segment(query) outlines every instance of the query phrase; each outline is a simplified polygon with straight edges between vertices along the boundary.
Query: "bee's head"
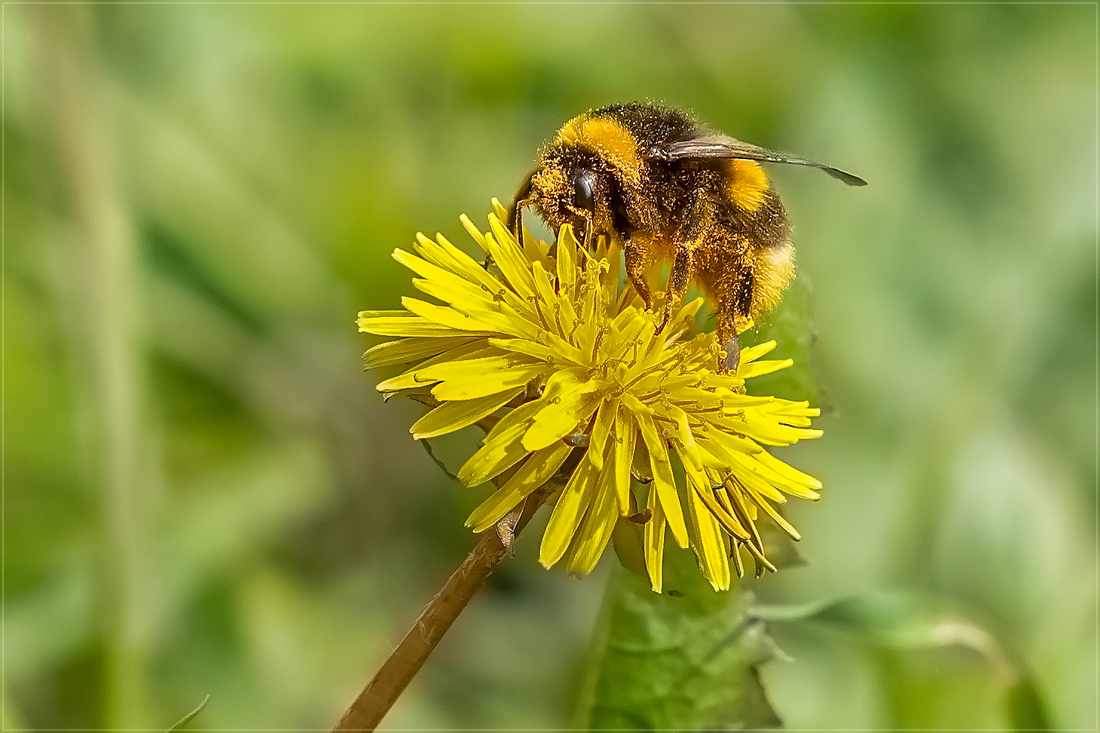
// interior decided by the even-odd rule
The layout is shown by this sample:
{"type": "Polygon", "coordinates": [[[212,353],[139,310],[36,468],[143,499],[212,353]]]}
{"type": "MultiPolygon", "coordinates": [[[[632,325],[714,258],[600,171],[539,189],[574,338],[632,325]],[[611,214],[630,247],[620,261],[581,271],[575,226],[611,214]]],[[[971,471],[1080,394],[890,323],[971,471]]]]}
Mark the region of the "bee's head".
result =
{"type": "Polygon", "coordinates": [[[525,180],[517,192],[509,211],[509,228],[518,235],[521,227],[521,209],[530,207],[556,232],[566,223],[571,224],[579,241],[585,245],[597,235],[611,232],[613,228],[612,218],[614,178],[603,170],[603,165],[593,156],[584,154],[575,148],[552,148],[542,158],[538,166],[525,180]]]}

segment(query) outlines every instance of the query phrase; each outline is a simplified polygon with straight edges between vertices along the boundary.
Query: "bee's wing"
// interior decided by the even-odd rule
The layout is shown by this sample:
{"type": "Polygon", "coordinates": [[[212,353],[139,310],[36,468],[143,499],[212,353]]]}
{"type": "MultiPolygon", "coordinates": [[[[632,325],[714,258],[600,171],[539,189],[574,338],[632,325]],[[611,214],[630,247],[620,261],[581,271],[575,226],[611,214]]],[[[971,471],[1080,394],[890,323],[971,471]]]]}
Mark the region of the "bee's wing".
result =
{"type": "Polygon", "coordinates": [[[819,169],[851,186],[864,186],[868,183],[861,178],[833,167],[817,163],[804,158],[777,152],[721,135],[710,135],[685,141],[656,145],[650,149],[651,158],[666,161],[713,158],[740,159],[774,163],[781,163],[807,166],[819,169]]]}

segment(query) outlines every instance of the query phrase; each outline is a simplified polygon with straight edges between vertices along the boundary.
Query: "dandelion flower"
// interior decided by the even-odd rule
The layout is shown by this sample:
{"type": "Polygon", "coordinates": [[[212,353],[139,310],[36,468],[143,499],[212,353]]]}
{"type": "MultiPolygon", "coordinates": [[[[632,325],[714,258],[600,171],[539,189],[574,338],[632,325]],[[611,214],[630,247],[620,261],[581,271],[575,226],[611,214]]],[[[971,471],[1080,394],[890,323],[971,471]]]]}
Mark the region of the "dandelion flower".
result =
{"type": "Polygon", "coordinates": [[[405,394],[433,408],[409,429],[414,439],[427,440],[477,423],[489,431],[457,475],[469,487],[493,482],[497,489],[466,520],[476,533],[493,527],[537,490],[544,490],[553,509],[540,546],[539,560],[547,569],[565,558],[569,571],[583,576],[593,570],[620,519],[643,522],[644,560],[653,591],[661,592],[663,551],[667,533],[679,547],[692,547],[703,574],[715,589],[729,589],[732,567],[742,575],[742,547],[761,571],[770,568],[756,523],[762,513],[794,539],[800,536],[775,508],[791,496],[817,500],[821,483],[771,455],[766,448],[821,436],[809,423],[820,411],[803,402],[746,394],[746,380],[790,366],[792,360],[762,360],[775,345],[774,341],[743,349],[736,374],[715,373],[719,348],[714,334],[694,332],[700,298],[678,307],[659,335],[654,314],[644,308],[632,287],[620,283],[620,247],[602,238],[594,254],[579,246],[569,227],[563,227],[553,248],[525,233],[521,243],[501,223],[506,214],[495,199],[488,232],[481,232],[464,216],[461,222],[494,265],[487,268],[439,234],[434,241],[419,234],[411,252],[395,249],[394,258],[415,273],[414,286],[438,303],[406,296],[402,310],[360,312],[359,331],[394,338],[365,352],[366,367],[413,365],[376,386],[382,394],[405,394]]]}

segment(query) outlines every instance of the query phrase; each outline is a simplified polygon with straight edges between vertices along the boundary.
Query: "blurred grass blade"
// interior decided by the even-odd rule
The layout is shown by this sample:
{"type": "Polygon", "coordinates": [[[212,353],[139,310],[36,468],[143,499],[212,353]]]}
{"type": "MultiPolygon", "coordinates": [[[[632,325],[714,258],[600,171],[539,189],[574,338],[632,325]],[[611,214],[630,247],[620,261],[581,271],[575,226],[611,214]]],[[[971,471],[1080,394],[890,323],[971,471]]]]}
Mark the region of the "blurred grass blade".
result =
{"type": "Polygon", "coordinates": [[[914,592],[880,592],[819,601],[795,606],[757,606],[749,612],[757,619],[771,623],[797,623],[818,622],[841,627],[885,649],[902,651],[954,647],[967,648],[977,653],[987,665],[1003,695],[1007,722],[1016,730],[1050,730],[1050,724],[1044,703],[1033,678],[1023,661],[1010,654],[992,633],[948,600],[914,592]]]}
{"type": "Polygon", "coordinates": [[[0,692],[3,696],[4,703],[0,712],[0,730],[8,731],[25,729],[27,727],[23,723],[22,717],[16,709],[16,705],[6,680],[0,688],[0,692]]]}
{"type": "Polygon", "coordinates": [[[1020,675],[1016,682],[1010,686],[1005,695],[1005,710],[1009,724],[1016,730],[1053,730],[1052,726],[1047,714],[1047,707],[1039,694],[1038,689],[1031,675],[1026,673],[1020,675]]]}
{"type": "Polygon", "coordinates": [[[716,593],[701,576],[690,551],[665,552],[665,594],[654,594],[644,578],[616,566],[610,579],[574,723],[579,729],[651,729],[686,730],[779,727],[779,719],[769,704],[755,667],[774,656],[774,647],[762,624],[748,615],[753,596],[736,588],[728,593],[716,593]]]}
{"type": "Polygon", "coordinates": [[[117,151],[117,130],[111,121],[108,73],[100,66],[95,39],[82,8],[36,7],[35,19],[45,45],[57,51],[41,59],[47,87],[61,90],[49,96],[55,121],[52,129],[79,243],[75,251],[83,280],[70,285],[82,294],[80,330],[73,332],[72,352],[91,355],[84,366],[91,378],[78,384],[93,407],[96,463],[92,464],[95,489],[102,503],[103,583],[101,616],[105,638],[103,661],[105,728],[132,727],[146,721],[150,704],[147,683],[149,609],[143,591],[148,578],[144,560],[148,555],[148,505],[142,494],[148,486],[160,484],[156,464],[148,459],[150,426],[144,404],[145,361],[138,326],[140,312],[138,242],[117,151]]]}
{"type": "Polygon", "coordinates": [[[209,702],[211,695],[208,693],[198,705],[193,710],[188,713],[169,729],[166,733],[171,733],[174,731],[181,730],[200,714],[209,702]]]}

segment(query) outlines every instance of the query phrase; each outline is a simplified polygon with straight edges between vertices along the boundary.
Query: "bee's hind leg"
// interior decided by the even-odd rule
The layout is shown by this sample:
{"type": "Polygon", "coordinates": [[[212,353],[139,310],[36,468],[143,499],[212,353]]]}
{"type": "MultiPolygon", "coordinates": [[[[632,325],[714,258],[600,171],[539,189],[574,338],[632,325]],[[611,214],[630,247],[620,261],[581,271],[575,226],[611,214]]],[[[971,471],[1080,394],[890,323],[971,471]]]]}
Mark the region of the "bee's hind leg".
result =
{"type": "Polygon", "coordinates": [[[728,335],[722,345],[722,347],[726,353],[725,359],[719,359],[719,372],[723,373],[736,374],[739,367],[741,350],[739,336],[735,333],[728,335]]]}
{"type": "Polygon", "coordinates": [[[748,324],[748,317],[744,312],[744,300],[736,297],[729,297],[735,293],[721,292],[716,303],[717,314],[716,333],[718,344],[726,353],[725,358],[719,357],[717,367],[719,373],[735,374],[740,364],[741,348],[738,332],[748,324]]]}
{"type": "Polygon", "coordinates": [[[666,295],[662,318],[656,333],[660,333],[667,324],[673,311],[683,300],[690,281],[698,275],[696,268],[701,263],[698,255],[706,252],[706,243],[716,235],[710,194],[702,190],[697,190],[691,198],[686,217],[672,238],[675,248],[672,266],[665,290],[666,295]]]}

